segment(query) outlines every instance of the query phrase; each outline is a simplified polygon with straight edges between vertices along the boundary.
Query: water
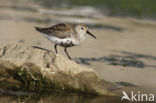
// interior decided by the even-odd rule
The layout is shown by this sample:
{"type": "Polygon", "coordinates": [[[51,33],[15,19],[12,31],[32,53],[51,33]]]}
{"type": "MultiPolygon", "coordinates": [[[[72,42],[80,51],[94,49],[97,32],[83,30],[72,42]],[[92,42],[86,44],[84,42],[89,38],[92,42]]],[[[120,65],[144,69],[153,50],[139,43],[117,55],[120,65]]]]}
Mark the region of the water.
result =
{"type": "Polygon", "coordinates": [[[80,94],[68,93],[59,92],[59,93],[54,92],[52,93],[38,93],[26,92],[18,91],[4,90],[0,89],[0,103],[120,103],[120,97],[116,97],[100,96],[84,95],[80,94]]]}
{"type": "Polygon", "coordinates": [[[0,89],[0,103],[156,103],[154,102],[133,102],[127,101],[125,100],[121,101],[121,97],[105,96],[97,96],[89,95],[79,94],[63,92],[49,92],[51,93],[46,92],[38,93],[28,92],[18,91],[8,90],[0,89]]]}

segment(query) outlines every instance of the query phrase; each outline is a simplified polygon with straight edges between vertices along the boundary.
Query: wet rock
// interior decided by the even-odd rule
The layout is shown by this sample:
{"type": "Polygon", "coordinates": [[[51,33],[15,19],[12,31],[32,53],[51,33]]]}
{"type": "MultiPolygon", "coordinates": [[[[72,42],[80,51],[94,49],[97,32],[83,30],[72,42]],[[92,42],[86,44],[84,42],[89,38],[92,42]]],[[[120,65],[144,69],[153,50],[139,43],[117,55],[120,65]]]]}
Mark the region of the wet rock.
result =
{"type": "Polygon", "coordinates": [[[18,43],[19,44],[13,44],[9,45],[1,44],[0,47],[0,82],[4,82],[3,86],[13,90],[14,86],[16,89],[27,90],[36,92],[49,91],[49,92],[62,90],[64,91],[82,93],[88,94],[103,95],[113,95],[109,90],[110,86],[107,85],[108,84],[110,85],[110,83],[103,80],[99,78],[97,74],[93,69],[82,66],[58,54],[56,54],[51,51],[39,48],[35,48],[27,45],[18,43]],[[7,87],[9,83],[11,80],[10,85],[13,81],[17,81],[15,83],[9,87],[7,87]],[[7,81],[6,86],[4,81],[7,81]]]}

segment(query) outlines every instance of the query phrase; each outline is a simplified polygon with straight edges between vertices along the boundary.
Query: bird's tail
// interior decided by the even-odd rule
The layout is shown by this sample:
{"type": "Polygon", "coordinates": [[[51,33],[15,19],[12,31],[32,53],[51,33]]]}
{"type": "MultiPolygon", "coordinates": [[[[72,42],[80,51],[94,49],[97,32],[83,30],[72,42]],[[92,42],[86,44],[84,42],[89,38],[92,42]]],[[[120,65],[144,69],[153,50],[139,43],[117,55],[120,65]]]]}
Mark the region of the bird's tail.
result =
{"type": "Polygon", "coordinates": [[[41,28],[39,27],[35,27],[36,30],[40,32],[41,32],[41,28]]]}

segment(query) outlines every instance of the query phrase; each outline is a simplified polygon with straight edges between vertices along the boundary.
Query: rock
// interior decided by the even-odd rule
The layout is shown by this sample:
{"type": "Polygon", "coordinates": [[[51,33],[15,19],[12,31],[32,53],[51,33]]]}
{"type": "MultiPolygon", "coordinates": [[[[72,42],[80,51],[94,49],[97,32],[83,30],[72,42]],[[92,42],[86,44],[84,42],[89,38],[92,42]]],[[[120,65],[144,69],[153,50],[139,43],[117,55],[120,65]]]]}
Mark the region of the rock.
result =
{"type": "MultiPolygon", "coordinates": [[[[78,64],[60,55],[48,50],[43,49],[43,48],[27,46],[26,44],[22,44],[18,43],[19,44],[4,45],[6,44],[0,44],[0,82],[1,84],[7,81],[11,81],[10,85],[11,84],[16,84],[18,85],[12,87],[15,89],[19,89],[33,91],[37,92],[59,90],[82,93],[101,95],[113,95],[109,90],[109,85],[108,87],[109,82],[100,79],[96,72],[92,69],[78,64]]],[[[6,87],[9,88],[11,87],[6,87]]]]}

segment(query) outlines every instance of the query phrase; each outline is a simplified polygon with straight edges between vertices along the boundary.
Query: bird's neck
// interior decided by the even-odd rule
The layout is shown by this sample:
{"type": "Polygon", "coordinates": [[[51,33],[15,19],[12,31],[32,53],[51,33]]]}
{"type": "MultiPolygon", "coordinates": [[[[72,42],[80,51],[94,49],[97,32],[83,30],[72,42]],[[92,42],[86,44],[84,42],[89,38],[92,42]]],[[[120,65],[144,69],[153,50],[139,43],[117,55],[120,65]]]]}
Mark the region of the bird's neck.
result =
{"type": "Polygon", "coordinates": [[[79,33],[78,36],[79,41],[81,41],[82,42],[85,38],[85,34],[81,33],[79,33]]]}
{"type": "Polygon", "coordinates": [[[76,35],[78,40],[81,42],[85,39],[85,33],[81,32],[82,31],[77,28],[76,31],[76,35]]]}

